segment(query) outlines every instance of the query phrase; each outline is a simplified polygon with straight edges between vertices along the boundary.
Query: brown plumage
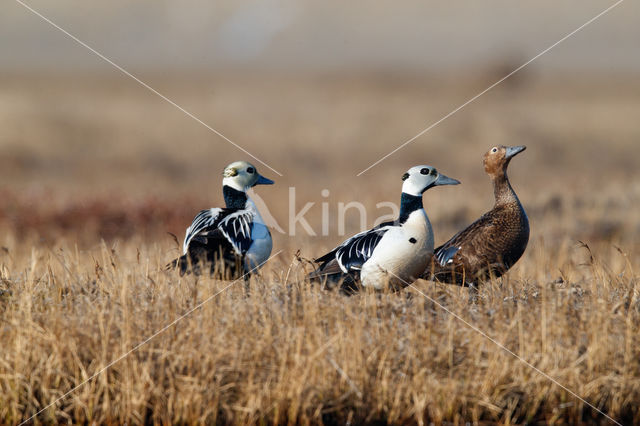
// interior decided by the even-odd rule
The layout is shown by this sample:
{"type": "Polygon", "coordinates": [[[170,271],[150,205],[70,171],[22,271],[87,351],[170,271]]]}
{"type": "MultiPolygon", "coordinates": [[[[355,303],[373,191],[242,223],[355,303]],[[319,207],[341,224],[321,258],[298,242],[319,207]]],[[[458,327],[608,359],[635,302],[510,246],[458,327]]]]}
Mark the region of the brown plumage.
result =
{"type": "Polygon", "coordinates": [[[435,249],[431,266],[423,273],[423,278],[449,283],[467,285],[473,284],[491,277],[499,277],[518,261],[526,249],[529,237],[529,225],[527,216],[507,177],[507,168],[511,159],[527,147],[521,146],[511,147],[495,146],[484,155],[484,169],[491,179],[494,187],[495,207],[441,246],[435,249]]]}

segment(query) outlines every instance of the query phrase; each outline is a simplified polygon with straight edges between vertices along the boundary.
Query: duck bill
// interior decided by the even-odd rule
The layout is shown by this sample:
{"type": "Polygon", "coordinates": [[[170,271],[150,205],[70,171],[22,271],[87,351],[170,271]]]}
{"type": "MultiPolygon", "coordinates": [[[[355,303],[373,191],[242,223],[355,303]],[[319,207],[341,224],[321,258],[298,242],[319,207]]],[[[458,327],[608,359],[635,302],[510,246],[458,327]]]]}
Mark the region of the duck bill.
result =
{"type": "Polygon", "coordinates": [[[269,185],[274,184],[274,181],[271,180],[262,176],[263,175],[259,175],[258,179],[254,185],[269,185]]]}
{"type": "Polygon", "coordinates": [[[507,146],[505,155],[506,159],[510,159],[522,152],[526,149],[526,146],[514,146],[512,147],[508,147],[507,146]]]}
{"type": "Polygon", "coordinates": [[[446,176],[441,174],[440,174],[434,183],[435,186],[448,185],[457,185],[461,182],[457,180],[446,176]]]}

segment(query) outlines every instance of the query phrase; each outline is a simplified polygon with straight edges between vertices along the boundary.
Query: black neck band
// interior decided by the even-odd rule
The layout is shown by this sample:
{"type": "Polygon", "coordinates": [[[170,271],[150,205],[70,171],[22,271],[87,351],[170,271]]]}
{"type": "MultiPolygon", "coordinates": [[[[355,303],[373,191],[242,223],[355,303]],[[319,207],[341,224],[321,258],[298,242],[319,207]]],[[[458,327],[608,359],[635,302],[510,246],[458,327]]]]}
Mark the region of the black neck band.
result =
{"type": "Polygon", "coordinates": [[[411,213],[415,211],[423,208],[422,200],[422,196],[416,196],[408,194],[403,192],[401,195],[401,202],[399,220],[400,224],[405,223],[411,213]]]}
{"type": "Polygon", "coordinates": [[[247,196],[245,192],[237,190],[229,186],[225,185],[223,187],[223,194],[225,202],[227,208],[233,208],[240,209],[244,208],[247,200],[247,196]]]}

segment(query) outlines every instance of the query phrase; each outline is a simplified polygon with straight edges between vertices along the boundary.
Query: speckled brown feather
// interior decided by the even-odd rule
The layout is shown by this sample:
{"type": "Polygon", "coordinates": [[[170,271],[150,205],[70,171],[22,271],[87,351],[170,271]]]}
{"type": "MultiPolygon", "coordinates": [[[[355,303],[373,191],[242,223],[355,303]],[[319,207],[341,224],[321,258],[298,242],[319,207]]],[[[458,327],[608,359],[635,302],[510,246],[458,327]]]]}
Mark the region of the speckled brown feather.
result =
{"type": "Polygon", "coordinates": [[[434,251],[436,256],[449,249],[459,248],[448,264],[442,265],[435,259],[429,269],[424,272],[423,277],[449,283],[468,284],[493,277],[499,277],[515,264],[525,251],[529,237],[529,225],[527,216],[517,196],[510,185],[506,172],[510,159],[505,156],[508,147],[499,146],[494,154],[491,150],[484,155],[485,170],[493,182],[495,201],[494,208],[434,251]]]}

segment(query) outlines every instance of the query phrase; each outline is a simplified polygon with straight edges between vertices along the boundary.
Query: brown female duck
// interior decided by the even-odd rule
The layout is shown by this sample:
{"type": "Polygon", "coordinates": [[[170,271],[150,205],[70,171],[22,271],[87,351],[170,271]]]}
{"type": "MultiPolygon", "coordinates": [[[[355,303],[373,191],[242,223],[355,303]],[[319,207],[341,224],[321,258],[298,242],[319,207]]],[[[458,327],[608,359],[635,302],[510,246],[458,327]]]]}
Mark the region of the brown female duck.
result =
{"type": "Polygon", "coordinates": [[[484,155],[484,169],[491,179],[494,187],[495,204],[493,209],[486,213],[468,227],[434,250],[432,265],[423,273],[423,278],[454,284],[473,285],[480,281],[495,277],[499,277],[518,261],[526,249],[529,237],[529,224],[527,216],[507,177],[507,168],[511,159],[526,149],[525,146],[506,147],[495,146],[484,155]]]}

